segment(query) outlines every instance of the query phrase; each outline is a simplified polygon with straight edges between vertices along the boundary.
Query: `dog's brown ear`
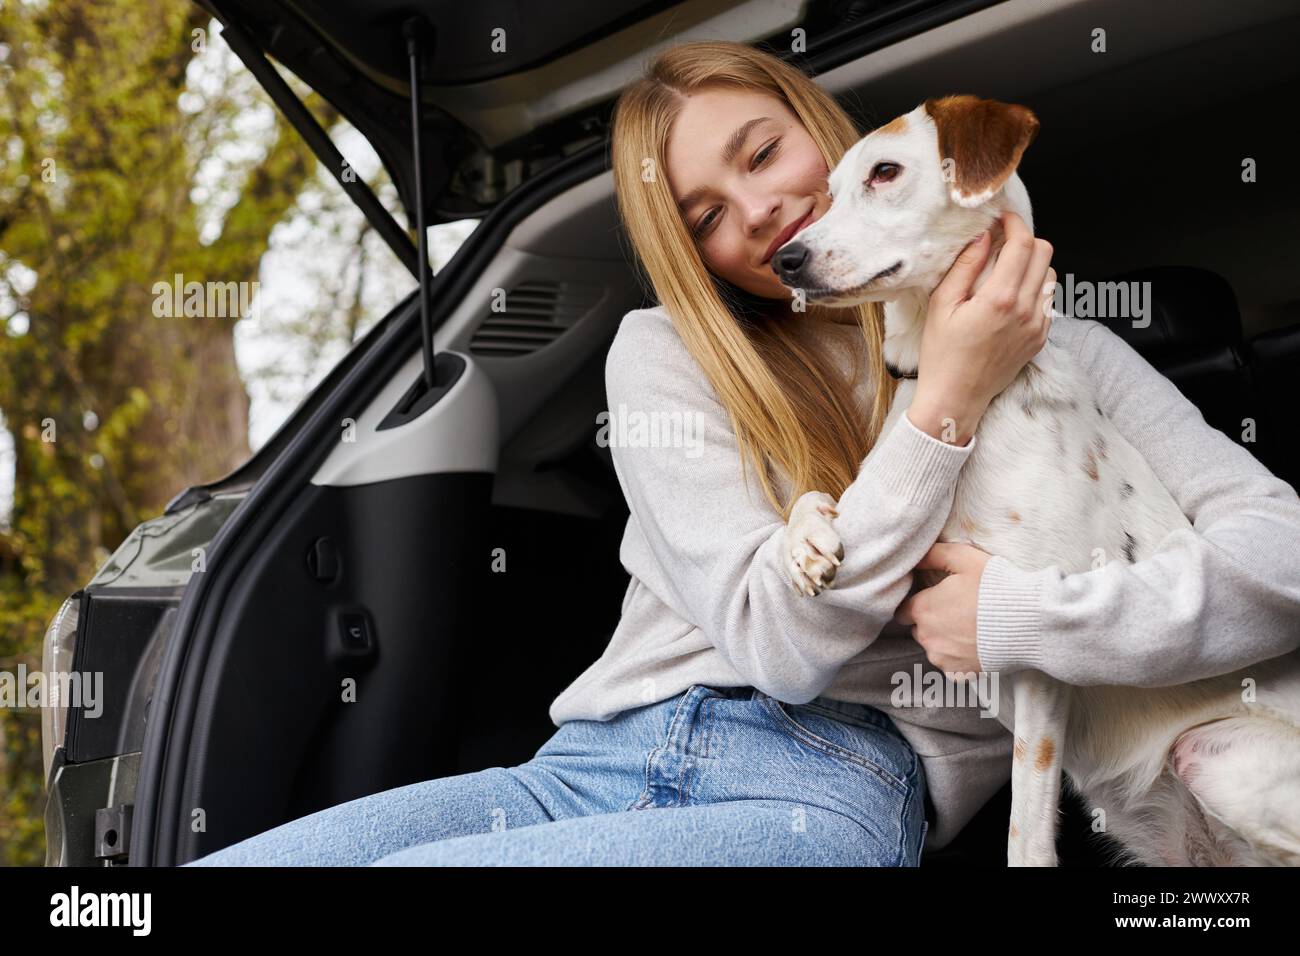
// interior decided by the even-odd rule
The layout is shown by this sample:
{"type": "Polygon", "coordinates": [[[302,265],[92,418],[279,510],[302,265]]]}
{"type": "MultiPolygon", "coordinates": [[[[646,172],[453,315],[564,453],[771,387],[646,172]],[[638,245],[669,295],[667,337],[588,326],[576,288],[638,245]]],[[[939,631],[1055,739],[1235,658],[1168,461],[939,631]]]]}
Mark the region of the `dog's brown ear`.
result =
{"type": "Polygon", "coordinates": [[[1034,113],[1024,106],[966,95],[925,100],[924,107],[936,124],[941,163],[950,159],[951,163],[944,166],[946,176],[952,176],[949,185],[950,195],[954,202],[967,207],[977,206],[990,199],[1014,172],[1024,151],[1037,134],[1039,123],[1034,113]]]}

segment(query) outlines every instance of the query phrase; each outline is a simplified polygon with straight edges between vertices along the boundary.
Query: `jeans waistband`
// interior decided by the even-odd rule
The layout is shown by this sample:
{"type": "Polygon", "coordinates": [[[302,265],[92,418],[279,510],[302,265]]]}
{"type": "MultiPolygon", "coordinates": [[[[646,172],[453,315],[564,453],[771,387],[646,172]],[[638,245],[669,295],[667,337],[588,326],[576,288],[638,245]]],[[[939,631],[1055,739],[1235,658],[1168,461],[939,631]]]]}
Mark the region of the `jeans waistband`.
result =
{"type": "Polygon", "coordinates": [[[816,706],[835,711],[849,717],[855,717],[883,724],[893,724],[887,714],[872,705],[843,701],[823,696],[819,696],[809,703],[816,706]]]}
{"type": "MultiPolygon", "coordinates": [[[[843,701],[823,696],[818,696],[804,705],[820,708],[846,720],[864,722],[901,736],[896,726],[888,714],[871,705],[843,701]]],[[[711,687],[706,690],[720,695],[737,699],[765,698],[770,696],[755,688],[747,687],[711,687]]]]}

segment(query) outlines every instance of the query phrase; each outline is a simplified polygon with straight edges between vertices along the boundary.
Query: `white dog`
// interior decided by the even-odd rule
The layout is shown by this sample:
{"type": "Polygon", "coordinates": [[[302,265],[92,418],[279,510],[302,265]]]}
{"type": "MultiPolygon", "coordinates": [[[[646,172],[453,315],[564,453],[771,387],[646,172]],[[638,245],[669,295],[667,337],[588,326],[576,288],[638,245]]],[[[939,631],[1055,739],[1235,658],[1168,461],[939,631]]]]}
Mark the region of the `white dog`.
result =
{"type": "MultiPolygon", "coordinates": [[[[1092,807],[1106,810],[1106,831],[1122,845],[1130,860],[1150,865],[1300,865],[1300,656],[1288,655],[1232,674],[1172,687],[1067,686],[1034,669],[1009,673],[1000,682],[999,720],[1015,735],[1008,859],[1011,865],[1056,865],[1056,826],[1062,769],[1092,807]],[[1242,702],[1242,676],[1257,680],[1258,700],[1242,702]]],[[[931,100],[866,136],[851,148],[828,178],[834,203],[823,217],[780,248],[771,261],[782,282],[818,303],[844,307],[866,301],[885,301],[885,359],[900,384],[885,429],[893,427],[914,396],[920,340],[930,295],[964,246],[1010,209],[1033,228],[1028,194],[1015,168],[1038,128],[1037,119],[1023,106],[958,96],[931,100]]],[[[938,540],[970,543],[1030,571],[1055,564],[1068,573],[1092,569],[1096,548],[1105,558],[1138,562],[1153,553],[1168,533],[1191,525],[1145,461],[1104,415],[1088,379],[1068,352],[1050,341],[983,413],[977,443],[959,475],[952,511],[938,540]]],[[[788,523],[789,569],[796,585],[814,594],[831,584],[841,543],[833,528],[834,499],[811,491],[797,500],[788,523]]],[[[998,231],[976,289],[991,272],[1001,240],[998,231]]]]}

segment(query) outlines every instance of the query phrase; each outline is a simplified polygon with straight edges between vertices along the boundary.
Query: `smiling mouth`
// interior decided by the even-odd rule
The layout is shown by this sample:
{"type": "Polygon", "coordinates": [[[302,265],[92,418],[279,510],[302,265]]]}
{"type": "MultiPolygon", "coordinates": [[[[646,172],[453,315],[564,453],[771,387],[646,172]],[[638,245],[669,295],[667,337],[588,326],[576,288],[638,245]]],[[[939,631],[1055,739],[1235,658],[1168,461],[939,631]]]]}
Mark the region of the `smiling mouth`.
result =
{"type": "Polygon", "coordinates": [[[789,235],[779,235],[769,254],[765,256],[759,266],[767,265],[778,250],[800,232],[805,223],[809,220],[815,210],[815,205],[799,220],[794,224],[789,235]]]}
{"type": "Polygon", "coordinates": [[[817,300],[831,298],[850,297],[870,290],[871,286],[880,279],[886,278],[898,272],[904,263],[900,260],[889,267],[877,273],[864,283],[845,289],[828,288],[808,289],[804,290],[806,298],[810,300],[817,300]]]}

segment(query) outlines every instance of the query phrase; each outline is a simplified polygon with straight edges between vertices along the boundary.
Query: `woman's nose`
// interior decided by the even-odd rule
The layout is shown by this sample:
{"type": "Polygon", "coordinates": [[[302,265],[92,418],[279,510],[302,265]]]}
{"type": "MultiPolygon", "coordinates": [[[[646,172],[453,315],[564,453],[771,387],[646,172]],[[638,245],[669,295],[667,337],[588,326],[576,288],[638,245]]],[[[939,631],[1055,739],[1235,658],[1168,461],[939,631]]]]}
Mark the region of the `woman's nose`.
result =
{"type": "Polygon", "coordinates": [[[761,200],[750,204],[747,208],[747,215],[748,233],[751,238],[759,237],[765,230],[770,221],[779,216],[780,201],[771,201],[761,200]]]}

